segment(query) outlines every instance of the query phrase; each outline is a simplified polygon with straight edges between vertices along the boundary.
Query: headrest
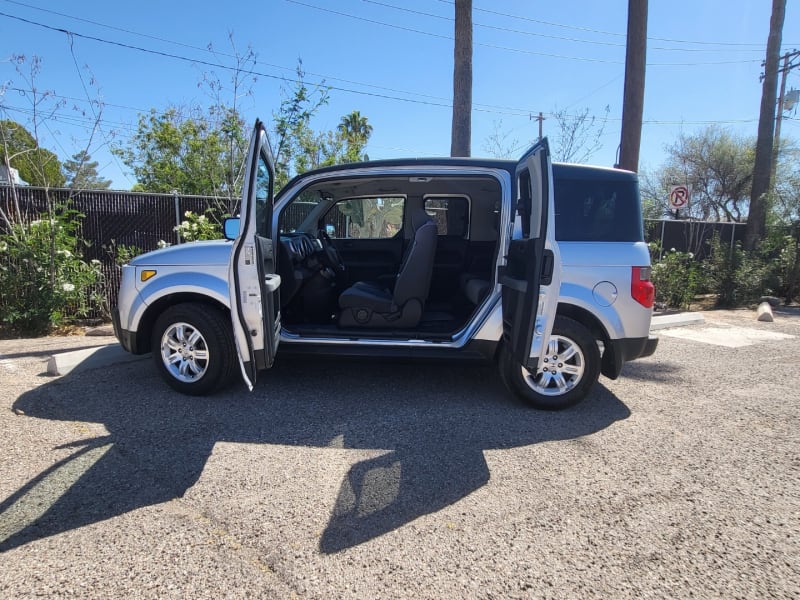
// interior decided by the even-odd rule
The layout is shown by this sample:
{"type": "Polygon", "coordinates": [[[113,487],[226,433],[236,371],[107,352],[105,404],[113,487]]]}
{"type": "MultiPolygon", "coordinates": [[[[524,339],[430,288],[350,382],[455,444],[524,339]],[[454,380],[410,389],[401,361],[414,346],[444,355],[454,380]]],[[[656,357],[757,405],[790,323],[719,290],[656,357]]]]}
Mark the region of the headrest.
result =
{"type": "Polygon", "coordinates": [[[414,231],[416,231],[420,228],[427,222],[432,222],[433,220],[431,216],[422,208],[417,208],[412,211],[411,216],[411,221],[414,231]]]}

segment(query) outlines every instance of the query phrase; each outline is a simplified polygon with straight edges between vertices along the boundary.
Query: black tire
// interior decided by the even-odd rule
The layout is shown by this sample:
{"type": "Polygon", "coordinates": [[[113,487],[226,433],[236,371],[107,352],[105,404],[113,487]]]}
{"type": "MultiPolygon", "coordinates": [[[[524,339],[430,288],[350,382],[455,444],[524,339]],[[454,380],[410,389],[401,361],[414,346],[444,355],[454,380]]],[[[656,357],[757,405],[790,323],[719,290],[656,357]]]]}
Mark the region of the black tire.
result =
{"type": "Polygon", "coordinates": [[[548,410],[560,410],[576,405],[585,398],[599,377],[601,357],[597,343],[591,333],[580,323],[567,317],[557,316],[554,323],[551,345],[555,345],[553,354],[542,367],[548,369],[547,374],[543,371],[533,374],[514,361],[504,344],[501,348],[498,363],[501,378],[508,389],[519,398],[539,409],[548,410]]]}
{"type": "Polygon", "coordinates": [[[169,307],[156,320],[152,334],[152,354],[157,369],[162,377],[173,389],[184,394],[196,396],[209,394],[229,383],[238,364],[230,319],[226,313],[211,306],[198,303],[185,303],[169,307]]]}

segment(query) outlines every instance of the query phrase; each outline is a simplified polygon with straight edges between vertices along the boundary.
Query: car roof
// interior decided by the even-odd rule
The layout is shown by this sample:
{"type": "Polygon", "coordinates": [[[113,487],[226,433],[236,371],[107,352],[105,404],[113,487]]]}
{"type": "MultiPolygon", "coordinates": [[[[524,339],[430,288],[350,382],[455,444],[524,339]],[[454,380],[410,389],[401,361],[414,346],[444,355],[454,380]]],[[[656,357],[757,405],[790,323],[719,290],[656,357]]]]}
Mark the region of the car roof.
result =
{"type": "MultiPolygon", "coordinates": [[[[382,167],[386,168],[418,165],[422,167],[440,166],[457,167],[478,167],[500,169],[513,173],[517,166],[517,161],[505,159],[462,157],[418,157],[412,158],[384,159],[342,164],[315,169],[296,176],[286,185],[287,188],[299,178],[311,175],[360,169],[382,167]]],[[[630,171],[608,167],[567,163],[554,162],[552,166],[554,178],[567,178],[615,180],[636,180],[636,174],[630,171]]]]}

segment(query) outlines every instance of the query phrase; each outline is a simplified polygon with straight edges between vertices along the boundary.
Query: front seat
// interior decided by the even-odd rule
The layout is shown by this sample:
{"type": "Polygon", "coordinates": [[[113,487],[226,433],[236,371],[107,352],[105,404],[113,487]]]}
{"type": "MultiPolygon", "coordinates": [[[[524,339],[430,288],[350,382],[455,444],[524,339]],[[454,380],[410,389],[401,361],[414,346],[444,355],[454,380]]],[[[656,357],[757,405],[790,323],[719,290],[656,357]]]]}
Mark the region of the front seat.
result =
{"type": "Polygon", "coordinates": [[[413,234],[402,260],[393,290],[374,282],[357,282],[341,294],[339,298],[340,313],[338,323],[342,327],[389,328],[411,328],[417,326],[421,318],[425,302],[428,296],[437,241],[437,226],[423,208],[412,210],[411,219],[413,234]]]}

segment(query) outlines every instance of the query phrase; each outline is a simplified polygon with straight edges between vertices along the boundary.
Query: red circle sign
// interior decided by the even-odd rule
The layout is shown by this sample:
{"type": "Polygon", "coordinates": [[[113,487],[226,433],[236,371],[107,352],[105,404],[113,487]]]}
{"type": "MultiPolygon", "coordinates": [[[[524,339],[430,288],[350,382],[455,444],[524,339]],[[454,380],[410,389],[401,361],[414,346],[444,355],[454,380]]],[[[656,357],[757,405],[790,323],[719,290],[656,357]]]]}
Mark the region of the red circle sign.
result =
{"type": "Polygon", "coordinates": [[[688,203],[689,199],[689,187],[684,185],[673,186],[673,187],[669,195],[669,201],[671,206],[677,209],[685,207],[688,203]]]}

